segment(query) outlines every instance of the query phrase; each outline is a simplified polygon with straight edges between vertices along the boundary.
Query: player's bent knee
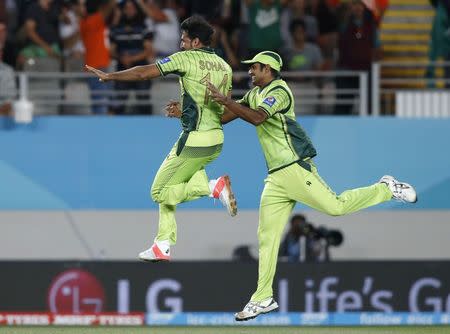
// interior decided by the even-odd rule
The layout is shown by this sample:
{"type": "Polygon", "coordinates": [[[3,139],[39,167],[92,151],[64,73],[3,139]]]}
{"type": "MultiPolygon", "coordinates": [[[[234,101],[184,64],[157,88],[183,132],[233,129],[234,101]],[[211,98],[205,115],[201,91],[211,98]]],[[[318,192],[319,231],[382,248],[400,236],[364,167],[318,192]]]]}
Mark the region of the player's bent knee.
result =
{"type": "Polygon", "coordinates": [[[345,214],[343,207],[337,206],[339,207],[331,207],[326,209],[325,212],[327,214],[333,216],[341,216],[345,214]]]}
{"type": "Polygon", "coordinates": [[[151,196],[152,200],[158,203],[162,202],[161,201],[160,199],[161,189],[157,189],[159,188],[152,187],[151,190],[151,196]]]}

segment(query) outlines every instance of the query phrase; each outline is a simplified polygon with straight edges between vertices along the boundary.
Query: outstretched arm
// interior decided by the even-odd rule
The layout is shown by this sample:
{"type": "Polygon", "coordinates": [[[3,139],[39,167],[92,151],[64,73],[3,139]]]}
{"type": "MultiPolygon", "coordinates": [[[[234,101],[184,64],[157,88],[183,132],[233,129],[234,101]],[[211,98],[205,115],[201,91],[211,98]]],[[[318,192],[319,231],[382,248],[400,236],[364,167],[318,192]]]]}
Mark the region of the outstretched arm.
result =
{"type": "Polygon", "coordinates": [[[224,108],[224,112],[221,118],[221,124],[226,124],[238,118],[238,116],[226,108],[224,108]]]}
{"type": "MultiPolygon", "coordinates": [[[[210,91],[210,95],[214,101],[220,104],[224,105],[227,111],[244,120],[256,126],[261,124],[267,119],[267,115],[264,111],[259,109],[255,110],[242,105],[232,100],[230,96],[224,96],[210,81],[207,84],[210,91]]],[[[224,123],[224,116],[226,121],[228,117],[231,117],[231,115],[226,116],[227,112],[222,118],[222,123],[224,123]]],[[[227,120],[231,121],[232,119],[227,120]]]]}
{"type": "Polygon", "coordinates": [[[89,71],[95,74],[99,79],[99,80],[104,82],[113,80],[122,81],[136,81],[152,79],[160,76],[161,74],[159,70],[155,64],[146,65],[136,66],[126,70],[108,73],[102,71],[88,65],[84,65],[88,72],[89,71]]]}

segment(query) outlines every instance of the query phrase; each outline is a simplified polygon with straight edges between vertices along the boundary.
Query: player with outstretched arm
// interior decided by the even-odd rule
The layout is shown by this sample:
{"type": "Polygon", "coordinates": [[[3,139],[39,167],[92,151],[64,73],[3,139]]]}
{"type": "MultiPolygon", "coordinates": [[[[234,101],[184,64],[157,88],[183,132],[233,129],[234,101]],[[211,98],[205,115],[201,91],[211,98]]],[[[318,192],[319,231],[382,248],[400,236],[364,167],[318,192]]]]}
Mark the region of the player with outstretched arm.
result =
{"type": "Polygon", "coordinates": [[[221,120],[225,108],[210,99],[206,82],[213,82],[224,95],[230,95],[232,78],[232,68],[209,47],[214,29],[200,16],[192,16],[181,23],[181,51],[171,55],[153,64],[134,67],[126,70],[110,73],[106,73],[86,65],[86,69],[97,75],[100,81],[118,80],[125,81],[146,80],[174,73],[180,77],[181,93],[181,104],[170,102],[166,108],[170,117],[180,117],[183,131],[157,172],[151,188],[151,198],[159,204],[159,229],[153,245],[138,255],[141,260],[154,262],[170,260],[170,246],[175,244],[177,239],[177,227],[175,217],[176,204],[208,196],[219,198],[232,217],[237,214],[237,204],[231,188],[230,178],[226,175],[209,181],[204,167],[217,158],[221,152],[224,139],[221,120]],[[175,110],[180,110],[180,115],[173,114],[175,110]]]}

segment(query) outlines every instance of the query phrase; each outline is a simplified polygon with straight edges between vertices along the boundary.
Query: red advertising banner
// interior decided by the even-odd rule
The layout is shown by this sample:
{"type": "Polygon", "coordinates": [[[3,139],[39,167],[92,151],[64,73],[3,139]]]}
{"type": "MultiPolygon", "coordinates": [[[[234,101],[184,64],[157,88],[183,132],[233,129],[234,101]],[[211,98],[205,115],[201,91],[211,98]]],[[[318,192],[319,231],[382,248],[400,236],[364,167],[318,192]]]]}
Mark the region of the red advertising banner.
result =
{"type": "Polygon", "coordinates": [[[145,324],[145,320],[144,313],[135,313],[125,314],[111,313],[61,314],[37,312],[9,312],[7,313],[0,313],[0,325],[21,326],[19,325],[28,326],[38,325],[47,326],[49,325],[62,326],[141,326],[145,324]]]}

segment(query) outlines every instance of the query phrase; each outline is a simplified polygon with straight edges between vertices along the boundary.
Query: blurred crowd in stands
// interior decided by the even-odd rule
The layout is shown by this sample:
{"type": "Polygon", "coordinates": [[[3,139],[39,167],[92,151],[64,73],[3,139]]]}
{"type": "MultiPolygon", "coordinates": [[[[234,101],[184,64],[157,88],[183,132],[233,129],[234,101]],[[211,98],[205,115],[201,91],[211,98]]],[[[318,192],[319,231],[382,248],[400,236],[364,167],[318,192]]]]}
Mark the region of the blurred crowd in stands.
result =
{"type": "MultiPolygon", "coordinates": [[[[4,81],[5,73],[11,74],[11,68],[17,71],[31,71],[38,61],[40,71],[56,71],[81,72],[85,63],[104,70],[129,68],[136,65],[148,64],[179,50],[180,34],[180,22],[194,13],[203,16],[216,28],[212,47],[236,70],[247,70],[240,65],[240,60],[250,57],[262,50],[272,50],[280,53],[285,61],[284,71],[370,70],[371,62],[381,57],[378,27],[388,0],[352,0],[343,2],[339,0],[68,0],[1,0],[0,5],[0,55],[4,61],[0,65],[0,85],[4,81]]],[[[150,81],[131,83],[118,83],[112,87],[93,78],[87,81],[94,101],[108,98],[102,91],[110,89],[117,90],[116,100],[126,99],[128,90],[139,91],[135,98],[145,101],[151,92],[150,81]]],[[[92,108],[93,113],[100,114],[111,112],[118,114],[124,113],[123,103],[111,107],[100,103],[92,108]]],[[[336,80],[335,87],[351,89],[358,86],[358,77],[342,77],[336,80]]],[[[293,84],[300,88],[311,88],[311,81],[299,76],[293,84]]],[[[146,114],[152,113],[151,108],[139,104],[131,113],[146,114]]],[[[349,106],[339,105],[334,108],[334,114],[350,114],[349,106]]],[[[235,87],[246,88],[247,80],[235,83],[235,87]]]]}

